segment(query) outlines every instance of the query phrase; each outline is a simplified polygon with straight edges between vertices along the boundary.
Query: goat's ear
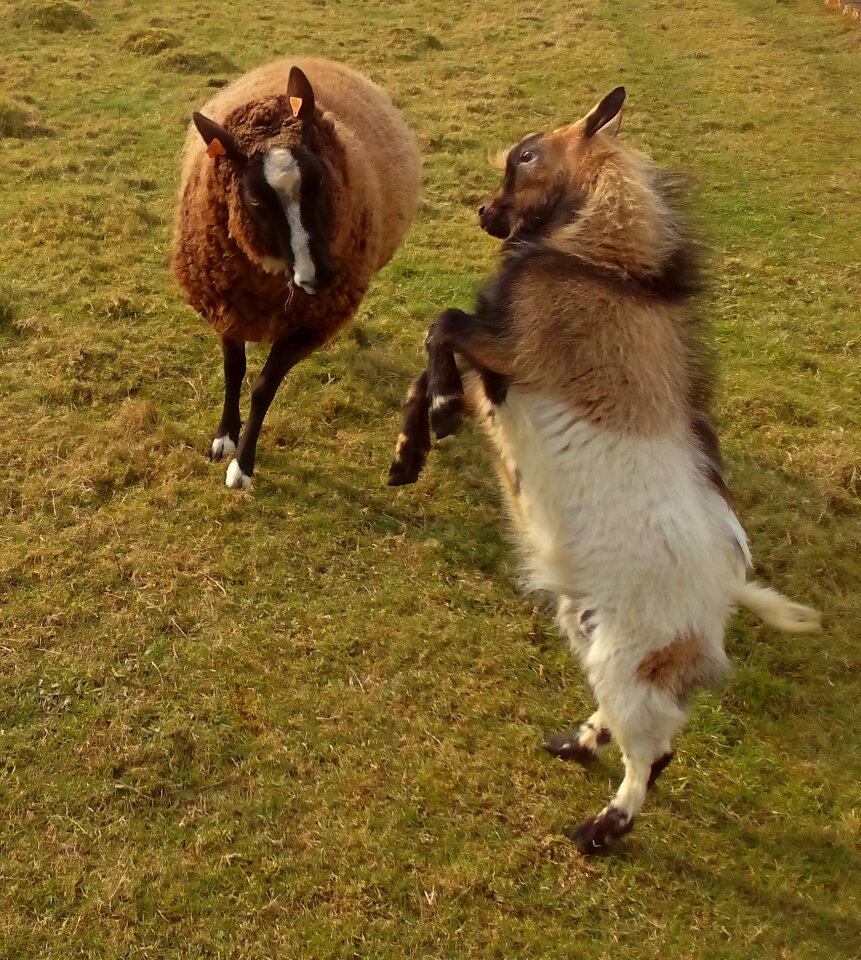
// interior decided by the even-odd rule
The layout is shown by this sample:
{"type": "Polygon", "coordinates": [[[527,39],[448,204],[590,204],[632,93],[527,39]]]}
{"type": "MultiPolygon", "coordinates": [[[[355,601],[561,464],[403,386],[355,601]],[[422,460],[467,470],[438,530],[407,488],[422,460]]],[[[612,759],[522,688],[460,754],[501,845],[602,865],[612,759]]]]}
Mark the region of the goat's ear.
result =
{"type": "Polygon", "coordinates": [[[309,120],[313,117],[315,106],[314,94],[311,84],[304,72],[294,64],[291,68],[288,80],[287,92],[293,113],[293,116],[303,121],[309,120]]]}
{"type": "Polygon", "coordinates": [[[494,152],[488,151],[487,156],[488,162],[490,166],[497,170],[502,171],[506,170],[508,156],[514,146],[513,144],[508,147],[494,152]]]}
{"type": "Polygon", "coordinates": [[[599,131],[615,136],[621,128],[622,108],[626,95],[624,87],[619,86],[602,99],[585,118],[584,131],[584,137],[589,138],[599,131]]]}
{"type": "Polygon", "coordinates": [[[232,135],[222,126],[197,111],[193,115],[194,124],[207,146],[207,154],[213,158],[220,155],[226,155],[231,161],[244,161],[245,157],[232,135]]]}

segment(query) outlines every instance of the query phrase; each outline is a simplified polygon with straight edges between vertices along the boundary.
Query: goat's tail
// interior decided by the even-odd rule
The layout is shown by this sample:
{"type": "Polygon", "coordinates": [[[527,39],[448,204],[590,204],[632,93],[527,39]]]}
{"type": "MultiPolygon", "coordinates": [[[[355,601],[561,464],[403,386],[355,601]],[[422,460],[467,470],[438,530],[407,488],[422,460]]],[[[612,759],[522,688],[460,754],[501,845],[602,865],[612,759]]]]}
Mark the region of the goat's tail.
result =
{"type": "Polygon", "coordinates": [[[821,631],[821,616],[818,611],[792,601],[772,588],[762,586],[755,582],[747,582],[735,591],[733,599],[738,604],[750,610],[762,620],[781,631],[792,633],[816,633],[821,631]]]}

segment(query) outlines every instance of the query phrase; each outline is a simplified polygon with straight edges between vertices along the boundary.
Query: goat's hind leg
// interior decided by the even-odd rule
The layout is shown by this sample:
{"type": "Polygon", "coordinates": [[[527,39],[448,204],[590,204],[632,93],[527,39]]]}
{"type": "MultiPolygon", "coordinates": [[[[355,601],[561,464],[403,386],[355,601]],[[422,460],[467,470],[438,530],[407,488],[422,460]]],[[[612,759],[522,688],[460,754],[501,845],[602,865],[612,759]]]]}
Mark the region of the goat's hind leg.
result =
{"type": "Polygon", "coordinates": [[[234,453],[238,445],[241,431],[240,400],[241,389],[246,370],[246,357],[244,343],[222,337],[222,345],[225,393],[221,419],[211,443],[210,452],[210,460],[218,461],[234,453]]]}
{"type": "MultiPolygon", "coordinates": [[[[611,734],[605,718],[600,708],[576,728],[547,735],[543,746],[549,753],[562,759],[576,761],[586,766],[596,759],[601,749],[611,741],[611,734]]],[[[561,630],[567,636],[572,653],[582,656],[587,652],[597,623],[597,615],[595,610],[577,603],[571,597],[563,596],[559,598],[556,620],[561,630]]]]}
{"type": "Polygon", "coordinates": [[[550,734],[545,738],[544,747],[550,754],[565,760],[573,760],[587,767],[598,757],[600,752],[611,740],[611,733],[601,711],[597,710],[577,727],[571,730],[550,734]]]}
{"type": "Polygon", "coordinates": [[[668,697],[642,684],[638,684],[623,694],[616,705],[621,709],[611,711],[610,726],[622,751],[625,767],[625,776],[617,792],[609,804],[595,816],[575,827],[570,828],[565,832],[576,844],[581,853],[589,855],[605,852],[621,836],[629,832],[650,788],[672,758],[671,743],[673,735],[686,723],[686,713],[668,697]]]}

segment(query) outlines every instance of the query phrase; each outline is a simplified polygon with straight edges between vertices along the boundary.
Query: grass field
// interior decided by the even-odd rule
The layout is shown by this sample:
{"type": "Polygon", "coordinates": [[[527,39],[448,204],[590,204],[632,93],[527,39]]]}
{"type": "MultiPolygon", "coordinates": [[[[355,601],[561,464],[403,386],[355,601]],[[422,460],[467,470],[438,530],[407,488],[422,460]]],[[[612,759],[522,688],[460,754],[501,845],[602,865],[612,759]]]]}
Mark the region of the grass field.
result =
{"type": "Polygon", "coordinates": [[[0,545],[0,952],[2,958],[262,958],[404,960],[725,958],[838,960],[861,956],[859,658],[861,539],[861,334],[858,232],[861,221],[861,29],[812,0],[602,0],[442,0],[132,3],[127,0],[20,0],[0,4],[0,224],[0,389],[3,436],[0,545]],[[698,211],[713,251],[712,311],[723,372],[719,417],[732,481],[763,579],[826,613],[822,637],[783,637],[740,614],[727,637],[737,669],[722,696],[702,697],[668,771],[618,855],[585,862],[560,832],[607,800],[621,770],[615,751],[589,774],[541,754],[541,734],[583,717],[591,703],[545,612],[520,594],[484,446],[470,433],[437,449],[419,486],[393,490],[384,485],[405,386],[420,362],[424,326],[445,305],[467,307],[498,246],[477,229],[474,207],[496,181],[485,154],[527,132],[577,117],[620,81],[629,89],[624,135],[666,164],[692,172],[701,183],[698,211]],[[180,146],[190,114],[219,84],[266,59],[293,52],[341,58],[387,87],[417,132],[426,163],[422,215],[393,263],[377,278],[353,328],[289,376],[265,424],[252,496],[224,489],[224,469],[204,457],[221,407],[218,340],[181,301],[167,267],[180,146]]]}

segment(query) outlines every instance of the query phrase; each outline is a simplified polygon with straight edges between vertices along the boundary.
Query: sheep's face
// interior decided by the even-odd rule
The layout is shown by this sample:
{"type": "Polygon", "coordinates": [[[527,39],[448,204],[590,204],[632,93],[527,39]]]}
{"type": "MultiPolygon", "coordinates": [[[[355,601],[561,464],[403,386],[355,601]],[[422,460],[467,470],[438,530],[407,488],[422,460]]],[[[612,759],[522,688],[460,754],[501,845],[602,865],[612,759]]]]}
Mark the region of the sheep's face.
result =
{"type": "Polygon", "coordinates": [[[595,167],[608,156],[604,148],[608,142],[602,137],[593,139],[600,130],[606,135],[616,135],[620,126],[624,89],[620,87],[610,93],[588,114],[578,122],[546,133],[531,134],[498,158],[497,166],[504,170],[503,184],[479,209],[480,226],[492,236],[503,239],[516,235],[528,234],[540,229],[564,203],[566,214],[582,205],[589,193],[595,167]]]}
{"type": "Polygon", "coordinates": [[[226,119],[231,131],[199,113],[193,115],[194,123],[207,146],[207,153],[218,163],[226,163],[234,181],[231,217],[241,208],[242,218],[249,226],[245,252],[269,272],[288,274],[296,286],[311,295],[331,284],[334,277],[331,255],[331,169],[314,148],[319,140],[313,90],[306,76],[297,66],[290,71],[286,95],[267,98],[255,103],[250,111],[242,108],[226,119]],[[261,145],[256,153],[242,149],[241,142],[261,145]]]}
{"type": "Polygon", "coordinates": [[[330,284],[334,276],[329,251],[330,217],[326,186],[327,172],[324,163],[311,152],[300,147],[273,147],[260,157],[249,162],[241,174],[240,189],[241,200],[265,253],[260,265],[271,272],[285,272],[292,275],[293,282],[307,293],[313,294],[330,284]]]}

